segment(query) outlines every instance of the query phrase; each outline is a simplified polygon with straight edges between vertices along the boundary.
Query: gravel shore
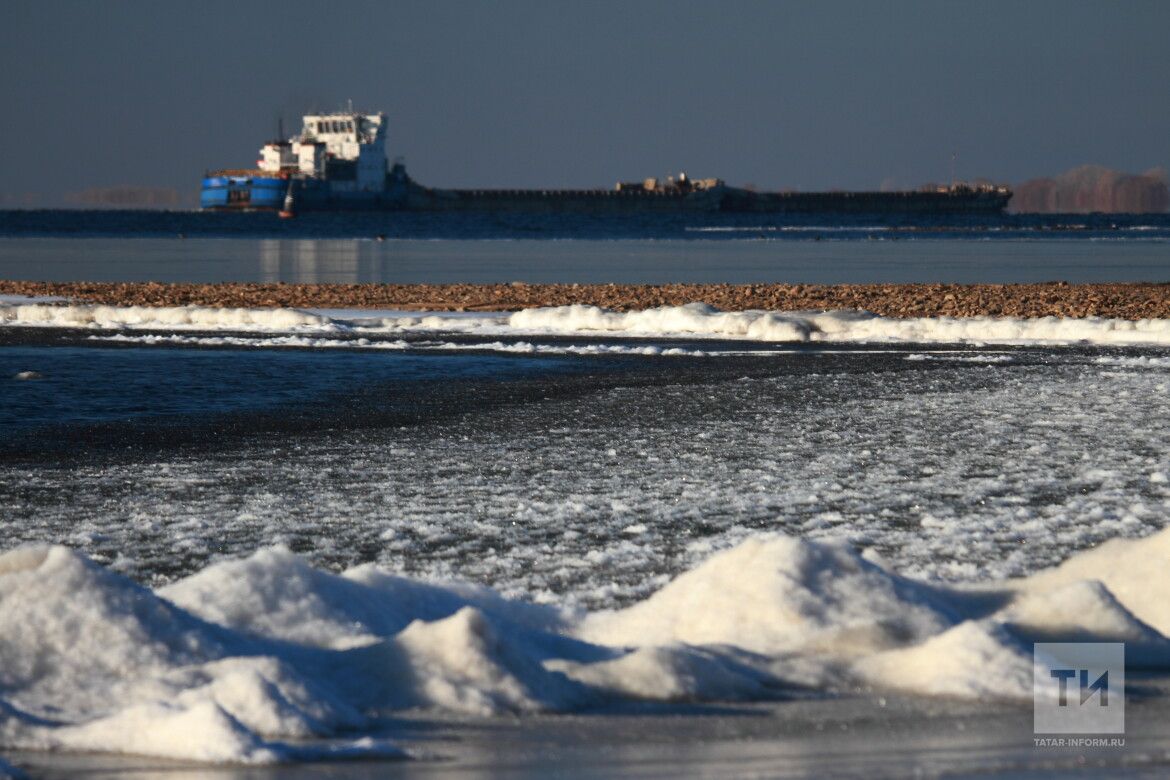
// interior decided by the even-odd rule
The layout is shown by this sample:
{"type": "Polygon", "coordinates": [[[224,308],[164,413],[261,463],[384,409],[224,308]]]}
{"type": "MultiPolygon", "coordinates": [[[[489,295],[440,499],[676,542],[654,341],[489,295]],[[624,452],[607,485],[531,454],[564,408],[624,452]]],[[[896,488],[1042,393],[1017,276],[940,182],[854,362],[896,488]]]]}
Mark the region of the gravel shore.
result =
{"type": "Polygon", "coordinates": [[[858,309],[893,317],[955,316],[1076,317],[1096,316],[1123,319],[1170,318],[1170,283],[1072,285],[1064,282],[995,285],[909,284],[886,285],[688,284],[648,285],[508,284],[452,284],[446,285],[230,283],[222,284],[103,283],[55,283],[0,280],[0,295],[59,296],[75,301],[123,306],[165,306],[196,305],[222,307],[367,308],[450,311],[493,311],[574,304],[591,304],[619,311],[702,301],[726,311],[754,309],[783,310],[858,309]]]}

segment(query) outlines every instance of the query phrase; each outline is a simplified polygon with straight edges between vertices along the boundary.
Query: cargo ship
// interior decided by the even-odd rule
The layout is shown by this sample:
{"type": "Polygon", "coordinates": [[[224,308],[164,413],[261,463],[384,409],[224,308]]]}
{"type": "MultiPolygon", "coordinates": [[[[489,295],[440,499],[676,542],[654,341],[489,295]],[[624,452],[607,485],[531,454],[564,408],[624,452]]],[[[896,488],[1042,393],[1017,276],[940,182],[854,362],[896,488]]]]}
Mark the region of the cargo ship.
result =
{"type": "Polygon", "coordinates": [[[385,115],[345,112],[304,115],[301,133],[264,144],[255,168],[208,171],[202,182],[201,208],[222,211],[272,211],[288,217],[302,211],[447,211],[585,213],[666,213],[689,212],[896,214],[994,214],[1002,212],[1013,193],[1006,187],[962,184],[911,191],[875,192],[763,192],[730,186],[718,178],[693,179],[683,173],[660,180],[655,178],[619,183],[612,189],[444,189],[422,186],[410,178],[401,159],[388,164],[385,148],[387,123],[385,115]]]}

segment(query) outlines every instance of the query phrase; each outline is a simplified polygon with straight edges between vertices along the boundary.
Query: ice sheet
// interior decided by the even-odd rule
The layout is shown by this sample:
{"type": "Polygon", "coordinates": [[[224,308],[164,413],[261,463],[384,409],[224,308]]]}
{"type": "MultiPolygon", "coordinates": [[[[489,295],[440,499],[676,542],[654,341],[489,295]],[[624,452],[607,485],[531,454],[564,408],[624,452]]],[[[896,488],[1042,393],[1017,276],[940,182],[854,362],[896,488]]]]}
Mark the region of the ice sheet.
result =
{"type": "MultiPolygon", "coordinates": [[[[951,359],[979,353],[938,352],[936,361],[905,361],[905,352],[775,352],[767,358],[657,360],[643,375],[640,360],[616,361],[619,372],[582,393],[578,374],[499,384],[498,400],[479,405],[449,381],[454,402],[367,428],[363,413],[414,401],[393,379],[398,350],[368,355],[379,382],[367,396],[331,398],[327,411],[345,411],[340,428],[225,440],[199,433],[199,448],[109,459],[46,432],[46,442],[72,456],[50,469],[17,461],[3,465],[0,495],[9,540],[65,542],[144,582],[162,584],[221,557],[245,555],[260,546],[281,542],[306,553],[314,565],[337,571],[367,560],[408,573],[481,582],[512,596],[606,609],[635,602],[714,551],[732,546],[758,530],[781,530],[800,538],[844,540],[879,553],[904,574],[953,582],[1021,577],[1113,536],[1141,536],[1163,526],[1170,514],[1170,423],[1164,401],[1170,378],[1158,365],[1103,366],[1096,351],[1014,351],[1011,363],[981,364],[951,359]]],[[[274,379],[269,393],[294,385],[265,354],[232,352],[232,366],[253,361],[274,379]]],[[[9,385],[35,402],[60,381],[50,370],[45,381],[9,385]]],[[[364,357],[331,378],[340,385],[360,378],[364,357]]],[[[465,358],[440,351],[424,358],[435,366],[465,358]]],[[[214,373],[189,379],[222,387],[214,373]]],[[[129,361],[125,371],[145,371],[145,361],[129,361]]],[[[215,351],[194,352],[214,365],[215,351]]],[[[312,353],[297,365],[312,370],[312,353]]]]}

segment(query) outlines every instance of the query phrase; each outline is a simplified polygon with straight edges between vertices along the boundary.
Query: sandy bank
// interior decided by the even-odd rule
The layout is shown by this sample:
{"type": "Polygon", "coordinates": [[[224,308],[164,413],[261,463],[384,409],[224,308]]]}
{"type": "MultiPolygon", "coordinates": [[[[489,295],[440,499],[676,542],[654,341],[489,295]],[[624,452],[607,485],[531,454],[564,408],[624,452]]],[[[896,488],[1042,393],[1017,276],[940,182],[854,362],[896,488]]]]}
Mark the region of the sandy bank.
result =
{"type": "Polygon", "coordinates": [[[975,285],[935,284],[848,285],[726,284],[611,285],[545,284],[449,284],[445,285],[232,283],[218,284],[103,283],[78,282],[56,283],[0,280],[0,295],[62,296],[73,300],[111,305],[255,307],[384,308],[447,311],[494,311],[574,304],[591,304],[621,311],[704,301],[724,311],[755,309],[775,310],[860,309],[891,317],[971,316],[994,315],[1021,317],[1103,317],[1127,319],[1170,318],[1170,283],[1092,284],[1075,285],[1059,282],[1035,284],[975,285]]]}

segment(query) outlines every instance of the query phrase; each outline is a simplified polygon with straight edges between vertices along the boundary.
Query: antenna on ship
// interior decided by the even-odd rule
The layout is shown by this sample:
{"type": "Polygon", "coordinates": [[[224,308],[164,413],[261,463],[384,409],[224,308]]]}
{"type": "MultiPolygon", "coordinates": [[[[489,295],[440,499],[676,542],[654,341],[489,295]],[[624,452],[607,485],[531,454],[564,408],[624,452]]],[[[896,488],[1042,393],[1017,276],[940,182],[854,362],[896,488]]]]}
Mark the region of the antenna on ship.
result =
{"type": "Polygon", "coordinates": [[[957,152],[952,152],[951,163],[950,188],[954,190],[956,182],[955,175],[955,167],[957,156],[957,152]]]}

